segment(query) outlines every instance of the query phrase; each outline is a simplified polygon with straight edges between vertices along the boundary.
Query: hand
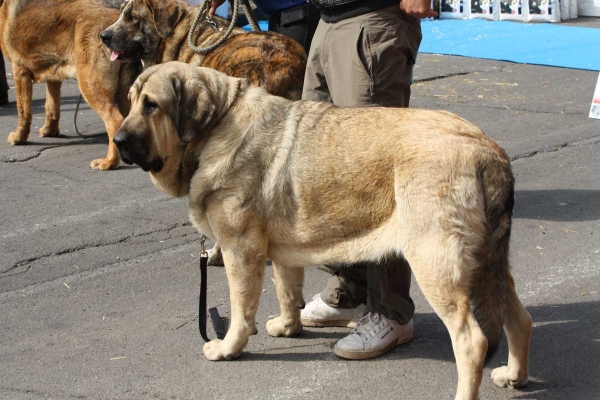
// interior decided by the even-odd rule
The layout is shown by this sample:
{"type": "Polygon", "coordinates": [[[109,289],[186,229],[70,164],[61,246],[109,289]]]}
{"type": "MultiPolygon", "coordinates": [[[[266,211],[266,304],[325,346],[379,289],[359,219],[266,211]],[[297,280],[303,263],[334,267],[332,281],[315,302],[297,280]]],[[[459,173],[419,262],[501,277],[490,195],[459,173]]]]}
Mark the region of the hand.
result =
{"type": "Polygon", "coordinates": [[[400,3],[400,7],[401,11],[408,15],[417,17],[422,18],[435,17],[439,14],[430,8],[431,4],[431,0],[402,0],[400,3]]]}
{"type": "Polygon", "coordinates": [[[214,16],[217,9],[220,6],[226,1],[224,0],[211,0],[208,12],[208,16],[210,17],[214,16]]]}

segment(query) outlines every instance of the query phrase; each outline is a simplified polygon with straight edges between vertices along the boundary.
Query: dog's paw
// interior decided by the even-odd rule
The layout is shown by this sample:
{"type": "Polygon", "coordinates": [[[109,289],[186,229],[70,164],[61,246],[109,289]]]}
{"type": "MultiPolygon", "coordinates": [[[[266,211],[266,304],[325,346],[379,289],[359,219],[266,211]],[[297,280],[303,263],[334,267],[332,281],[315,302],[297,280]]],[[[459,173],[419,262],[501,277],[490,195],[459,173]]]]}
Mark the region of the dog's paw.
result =
{"type": "Polygon", "coordinates": [[[215,339],[207,343],[203,347],[203,351],[204,357],[208,360],[215,361],[228,360],[226,361],[232,360],[238,357],[240,353],[236,354],[228,349],[223,340],[215,339]]]}
{"type": "Polygon", "coordinates": [[[290,320],[284,321],[281,316],[270,320],[266,324],[266,329],[267,333],[271,336],[278,337],[294,337],[300,334],[302,327],[301,323],[299,319],[295,322],[291,322],[290,320]]]}
{"type": "Polygon", "coordinates": [[[28,138],[28,135],[24,135],[16,132],[11,132],[8,136],[7,141],[9,144],[14,145],[21,145],[26,143],[28,138]]]}
{"type": "Polygon", "coordinates": [[[60,136],[60,133],[57,122],[56,124],[50,123],[51,124],[46,124],[39,129],[39,136],[42,137],[56,137],[60,136]]]}
{"type": "Polygon", "coordinates": [[[207,265],[212,266],[224,266],[224,263],[222,253],[220,247],[215,245],[213,248],[208,251],[208,258],[207,265]]]}
{"type": "Polygon", "coordinates": [[[119,164],[119,160],[110,159],[106,158],[103,158],[94,160],[90,163],[90,167],[95,170],[110,170],[118,168],[119,164]]]}
{"type": "Polygon", "coordinates": [[[504,388],[507,387],[520,388],[526,386],[528,382],[528,378],[527,374],[522,374],[526,376],[519,377],[519,373],[514,371],[510,370],[508,366],[504,366],[502,367],[496,368],[492,371],[491,376],[492,381],[496,386],[504,388]]]}

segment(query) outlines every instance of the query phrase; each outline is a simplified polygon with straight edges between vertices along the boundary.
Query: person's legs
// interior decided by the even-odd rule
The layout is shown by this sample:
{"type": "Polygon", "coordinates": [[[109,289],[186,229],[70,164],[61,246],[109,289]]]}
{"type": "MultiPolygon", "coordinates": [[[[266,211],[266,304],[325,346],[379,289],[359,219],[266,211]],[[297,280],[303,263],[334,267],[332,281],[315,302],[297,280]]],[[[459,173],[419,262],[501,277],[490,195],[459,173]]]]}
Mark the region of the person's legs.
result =
{"type": "Polygon", "coordinates": [[[9,88],[7,80],[4,60],[2,52],[0,50],[0,106],[8,105],[8,92],[9,88]]]}
{"type": "MultiPolygon", "coordinates": [[[[420,21],[406,16],[395,6],[332,24],[322,24],[329,25],[326,36],[320,44],[323,71],[332,100],[337,106],[377,106],[408,107],[410,96],[410,85],[413,65],[421,39],[420,21]]],[[[336,344],[335,353],[343,357],[360,359],[376,357],[397,345],[412,340],[412,317],[414,313],[414,305],[410,296],[411,271],[407,262],[400,256],[393,256],[379,263],[368,263],[368,297],[367,314],[361,321],[361,325],[353,333],[336,344]]],[[[327,297],[322,294],[323,301],[327,297]]],[[[329,287],[324,293],[330,292],[329,287]]]]}
{"type": "Polygon", "coordinates": [[[323,49],[322,45],[330,26],[321,20],[318,25],[313,37],[307,60],[307,64],[303,88],[302,100],[318,101],[331,102],[331,96],[323,67],[322,56],[323,49]]]}
{"type": "Polygon", "coordinates": [[[333,24],[326,38],[327,60],[324,70],[334,104],[348,107],[365,106],[408,107],[409,103],[412,70],[421,40],[420,20],[404,15],[396,5],[333,24]]]}
{"type": "Polygon", "coordinates": [[[303,326],[314,327],[334,326],[355,327],[359,319],[363,316],[367,299],[367,263],[363,264],[355,264],[351,266],[341,264],[321,266],[319,268],[331,274],[327,282],[327,287],[310,301],[301,312],[301,321],[303,326]]]}
{"type": "Polygon", "coordinates": [[[310,50],[312,40],[318,25],[320,18],[319,10],[310,3],[304,3],[276,13],[270,16],[269,21],[269,31],[278,32],[295,40],[302,45],[307,55],[310,50]]]}
{"type": "Polygon", "coordinates": [[[391,320],[397,321],[403,325],[409,322],[413,317],[415,308],[414,303],[410,296],[411,276],[411,270],[409,264],[401,256],[395,256],[385,259],[378,263],[370,263],[368,266],[368,276],[367,274],[368,288],[367,304],[366,313],[370,312],[382,314],[391,320]]]}
{"type": "MultiPolygon", "coordinates": [[[[357,321],[362,315],[367,294],[366,279],[366,265],[360,266],[331,265],[319,267],[333,275],[328,280],[327,287],[310,302],[306,305],[301,314],[303,326],[355,326],[357,321]]],[[[332,26],[327,23],[320,21],[314,35],[308,56],[302,99],[306,100],[331,102],[327,80],[325,79],[324,62],[322,55],[326,50],[323,46],[323,42],[332,26]]]]}

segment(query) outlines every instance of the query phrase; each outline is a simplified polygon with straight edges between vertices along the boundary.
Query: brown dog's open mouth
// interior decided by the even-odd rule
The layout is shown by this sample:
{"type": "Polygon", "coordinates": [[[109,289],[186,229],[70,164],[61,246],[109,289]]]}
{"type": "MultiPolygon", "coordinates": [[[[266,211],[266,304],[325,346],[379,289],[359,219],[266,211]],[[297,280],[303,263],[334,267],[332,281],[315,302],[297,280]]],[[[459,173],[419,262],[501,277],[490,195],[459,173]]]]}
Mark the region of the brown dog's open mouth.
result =
{"type": "Polygon", "coordinates": [[[112,50],[114,51],[111,51],[110,60],[113,61],[117,60],[118,58],[118,57],[123,53],[112,50]]]}
{"type": "Polygon", "coordinates": [[[137,61],[140,59],[139,58],[120,51],[111,50],[110,59],[111,62],[118,60],[118,61],[125,62],[130,62],[137,61]]]}

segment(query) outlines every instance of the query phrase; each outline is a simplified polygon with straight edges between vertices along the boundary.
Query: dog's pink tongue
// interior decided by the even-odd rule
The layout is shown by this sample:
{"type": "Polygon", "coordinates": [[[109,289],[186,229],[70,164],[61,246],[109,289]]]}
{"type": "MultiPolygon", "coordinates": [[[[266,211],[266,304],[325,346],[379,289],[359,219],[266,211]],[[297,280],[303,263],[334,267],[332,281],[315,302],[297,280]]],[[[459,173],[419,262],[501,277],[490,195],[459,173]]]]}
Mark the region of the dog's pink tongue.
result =
{"type": "Polygon", "coordinates": [[[114,61],[118,58],[121,53],[122,52],[113,51],[111,52],[110,61],[114,61]]]}

